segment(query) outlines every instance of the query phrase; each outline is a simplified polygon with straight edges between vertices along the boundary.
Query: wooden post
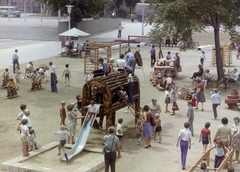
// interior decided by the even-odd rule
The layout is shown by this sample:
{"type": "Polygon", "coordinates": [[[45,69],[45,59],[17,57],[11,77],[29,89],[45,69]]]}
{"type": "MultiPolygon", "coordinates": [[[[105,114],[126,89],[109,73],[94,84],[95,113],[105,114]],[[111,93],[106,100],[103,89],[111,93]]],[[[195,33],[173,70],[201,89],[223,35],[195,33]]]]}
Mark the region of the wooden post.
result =
{"type": "Polygon", "coordinates": [[[115,125],[116,117],[116,112],[112,112],[112,125],[115,125]]]}
{"type": "Polygon", "coordinates": [[[112,119],[113,121],[112,116],[113,118],[112,113],[111,114],[110,112],[106,114],[106,133],[108,133],[108,129],[111,125],[112,127],[112,119]]]}
{"type": "MultiPolygon", "coordinates": [[[[135,124],[137,124],[137,118],[138,120],[137,116],[137,113],[141,112],[140,111],[140,98],[137,98],[135,102],[135,124]]],[[[140,94],[139,95],[140,97],[140,94]]]]}

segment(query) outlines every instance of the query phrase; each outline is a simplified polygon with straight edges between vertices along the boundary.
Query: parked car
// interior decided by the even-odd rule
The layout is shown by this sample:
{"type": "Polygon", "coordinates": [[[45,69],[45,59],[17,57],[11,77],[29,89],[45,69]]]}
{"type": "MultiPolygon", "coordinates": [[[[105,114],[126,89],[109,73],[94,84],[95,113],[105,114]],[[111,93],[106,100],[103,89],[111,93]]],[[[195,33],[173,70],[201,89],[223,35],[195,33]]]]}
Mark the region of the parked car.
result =
{"type": "Polygon", "coordinates": [[[19,11],[18,12],[17,7],[13,6],[0,6],[0,15],[6,17],[8,17],[8,15],[12,16],[11,15],[15,17],[20,17],[21,15],[21,11],[19,11]]]}

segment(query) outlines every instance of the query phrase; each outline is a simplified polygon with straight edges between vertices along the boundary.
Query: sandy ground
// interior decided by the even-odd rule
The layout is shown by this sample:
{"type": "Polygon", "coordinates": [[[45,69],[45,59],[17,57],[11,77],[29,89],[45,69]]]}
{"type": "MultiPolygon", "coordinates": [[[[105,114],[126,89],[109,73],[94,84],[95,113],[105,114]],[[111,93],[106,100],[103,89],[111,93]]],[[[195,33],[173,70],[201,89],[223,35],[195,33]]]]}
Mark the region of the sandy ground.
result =
{"type": "MultiPolygon", "coordinates": [[[[21,156],[21,144],[18,131],[16,130],[18,122],[15,118],[20,111],[19,106],[23,103],[27,104],[28,109],[31,111],[31,119],[35,130],[37,134],[37,140],[39,147],[54,141],[58,141],[57,136],[52,135],[59,129],[60,119],[59,114],[60,102],[63,100],[69,103],[75,102],[75,96],[81,92],[86,77],[83,73],[83,59],[54,57],[33,61],[35,67],[41,64],[47,64],[51,60],[57,68],[59,84],[58,84],[59,94],[51,93],[49,82],[43,84],[43,90],[37,91],[30,91],[31,83],[30,79],[21,79],[22,87],[19,92],[19,97],[12,99],[6,99],[6,89],[0,88],[0,101],[1,105],[0,112],[1,116],[0,131],[0,142],[1,146],[0,153],[0,164],[17,156],[21,156]],[[70,87],[65,87],[64,80],[61,76],[65,63],[69,64],[72,75],[70,87]]],[[[164,100],[165,96],[164,92],[159,92],[149,81],[149,73],[154,69],[150,67],[149,56],[149,51],[150,47],[143,47],[141,51],[144,63],[144,74],[141,69],[136,69],[136,74],[139,78],[141,83],[141,105],[150,104],[151,98],[157,98],[162,110],[161,117],[163,130],[162,133],[162,144],[152,142],[152,148],[148,149],[141,148],[145,144],[143,139],[140,146],[137,145],[133,128],[133,115],[129,113],[124,113],[125,108],[117,111],[117,118],[123,118],[124,132],[125,141],[123,147],[122,157],[117,162],[117,171],[121,172],[125,171],[156,172],[176,172],[181,171],[180,149],[176,147],[177,137],[179,130],[183,128],[183,124],[187,119],[186,115],[187,109],[186,100],[178,100],[179,110],[174,117],[164,113],[165,109],[164,100]]],[[[198,141],[200,131],[206,121],[212,122],[210,127],[213,138],[217,128],[221,123],[220,119],[226,116],[229,120],[229,127],[233,124],[233,117],[239,116],[239,111],[230,110],[224,102],[226,96],[230,93],[231,89],[225,90],[221,90],[222,103],[218,110],[218,120],[212,120],[212,112],[209,89],[205,89],[205,94],[207,101],[204,105],[205,112],[195,111],[194,127],[195,133],[192,148],[188,154],[187,165],[187,169],[196,162],[202,153],[202,145],[198,141]]],[[[198,67],[200,51],[195,50],[191,50],[186,52],[180,52],[181,63],[183,70],[178,77],[173,79],[177,87],[186,85],[192,88],[196,86],[192,84],[189,78],[198,67]]],[[[31,160],[36,164],[48,163],[47,166],[53,166],[57,164],[68,171],[72,171],[73,169],[70,164],[67,169],[65,167],[65,163],[50,163],[53,161],[59,161],[59,157],[54,153],[49,153],[47,159],[43,156],[39,156],[37,161],[31,160]]],[[[102,138],[106,132],[99,133],[92,130],[88,142],[90,146],[102,147],[102,138]]],[[[194,35],[194,40],[199,41],[201,45],[206,44],[213,44],[213,33],[203,33],[194,35]]],[[[207,62],[205,62],[205,69],[208,67],[216,80],[216,68],[211,66],[211,51],[206,51],[207,62]]],[[[240,71],[240,61],[235,59],[235,50],[233,53],[233,64],[228,69],[238,68],[240,71]]],[[[163,49],[164,56],[169,50],[173,54],[179,50],[176,48],[164,48],[163,49]]],[[[227,34],[222,34],[222,42],[228,42],[229,39],[227,34]]],[[[118,59],[117,50],[112,57],[118,59]]],[[[21,64],[22,73],[24,68],[27,64],[21,64]]],[[[239,164],[233,166],[238,170],[240,170],[239,164]]],[[[80,128],[78,124],[76,136],[78,135],[80,128]]],[[[0,69],[1,74],[4,69],[0,69]]]]}

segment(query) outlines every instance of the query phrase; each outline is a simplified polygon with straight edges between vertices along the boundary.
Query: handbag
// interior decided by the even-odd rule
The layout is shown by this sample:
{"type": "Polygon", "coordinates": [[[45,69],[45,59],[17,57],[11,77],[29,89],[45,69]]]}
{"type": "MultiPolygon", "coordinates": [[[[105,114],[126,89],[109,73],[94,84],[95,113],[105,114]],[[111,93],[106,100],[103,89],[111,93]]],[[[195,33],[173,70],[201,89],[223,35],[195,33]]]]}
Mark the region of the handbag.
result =
{"type": "Polygon", "coordinates": [[[179,108],[176,102],[173,102],[173,105],[172,110],[177,111],[175,110],[179,110],[179,108]]]}
{"type": "Polygon", "coordinates": [[[180,65],[178,68],[178,72],[182,72],[182,67],[180,65]]]}
{"type": "Polygon", "coordinates": [[[17,127],[17,131],[21,131],[21,126],[20,128],[21,124],[20,122],[17,127]]]}
{"type": "Polygon", "coordinates": [[[147,114],[150,115],[151,115],[150,120],[151,126],[156,126],[156,125],[155,121],[150,113],[147,114]]]}
{"type": "Polygon", "coordinates": [[[102,154],[105,155],[109,154],[111,152],[113,145],[115,137],[116,136],[114,136],[110,150],[106,145],[103,149],[102,154]]]}

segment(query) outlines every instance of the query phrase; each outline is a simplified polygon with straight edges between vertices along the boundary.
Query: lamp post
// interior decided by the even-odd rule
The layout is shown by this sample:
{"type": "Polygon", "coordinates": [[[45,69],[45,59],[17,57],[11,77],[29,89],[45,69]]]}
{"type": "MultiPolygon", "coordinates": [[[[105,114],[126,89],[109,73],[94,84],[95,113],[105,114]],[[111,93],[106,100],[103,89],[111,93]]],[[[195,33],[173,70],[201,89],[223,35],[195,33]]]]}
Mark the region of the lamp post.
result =
{"type": "Polygon", "coordinates": [[[68,5],[64,6],[66,7],[68,12],[69,18],[69,22],[68,25],[69,23],[68,28],[70,31],[70,26],[71,28],[70,23],[71,17],[70,16],[72,7],[75,7],[72,5],[68,5]]]}
{"type": "Polygon", "coordinates": [[[24,15],[25,13],[24,17],[26,23],[26,0],[24,0],[24,15]]]}
{"type": "Polygon", "coordinates": [[[145,0],[141,0],[142,4],[142,36],[144,36],[144,4],[145,0]]]}
{"type": "Polygon", "coordinates": [[[10,21],[10,0],[8,0],[8,21],[10,21]]]}

